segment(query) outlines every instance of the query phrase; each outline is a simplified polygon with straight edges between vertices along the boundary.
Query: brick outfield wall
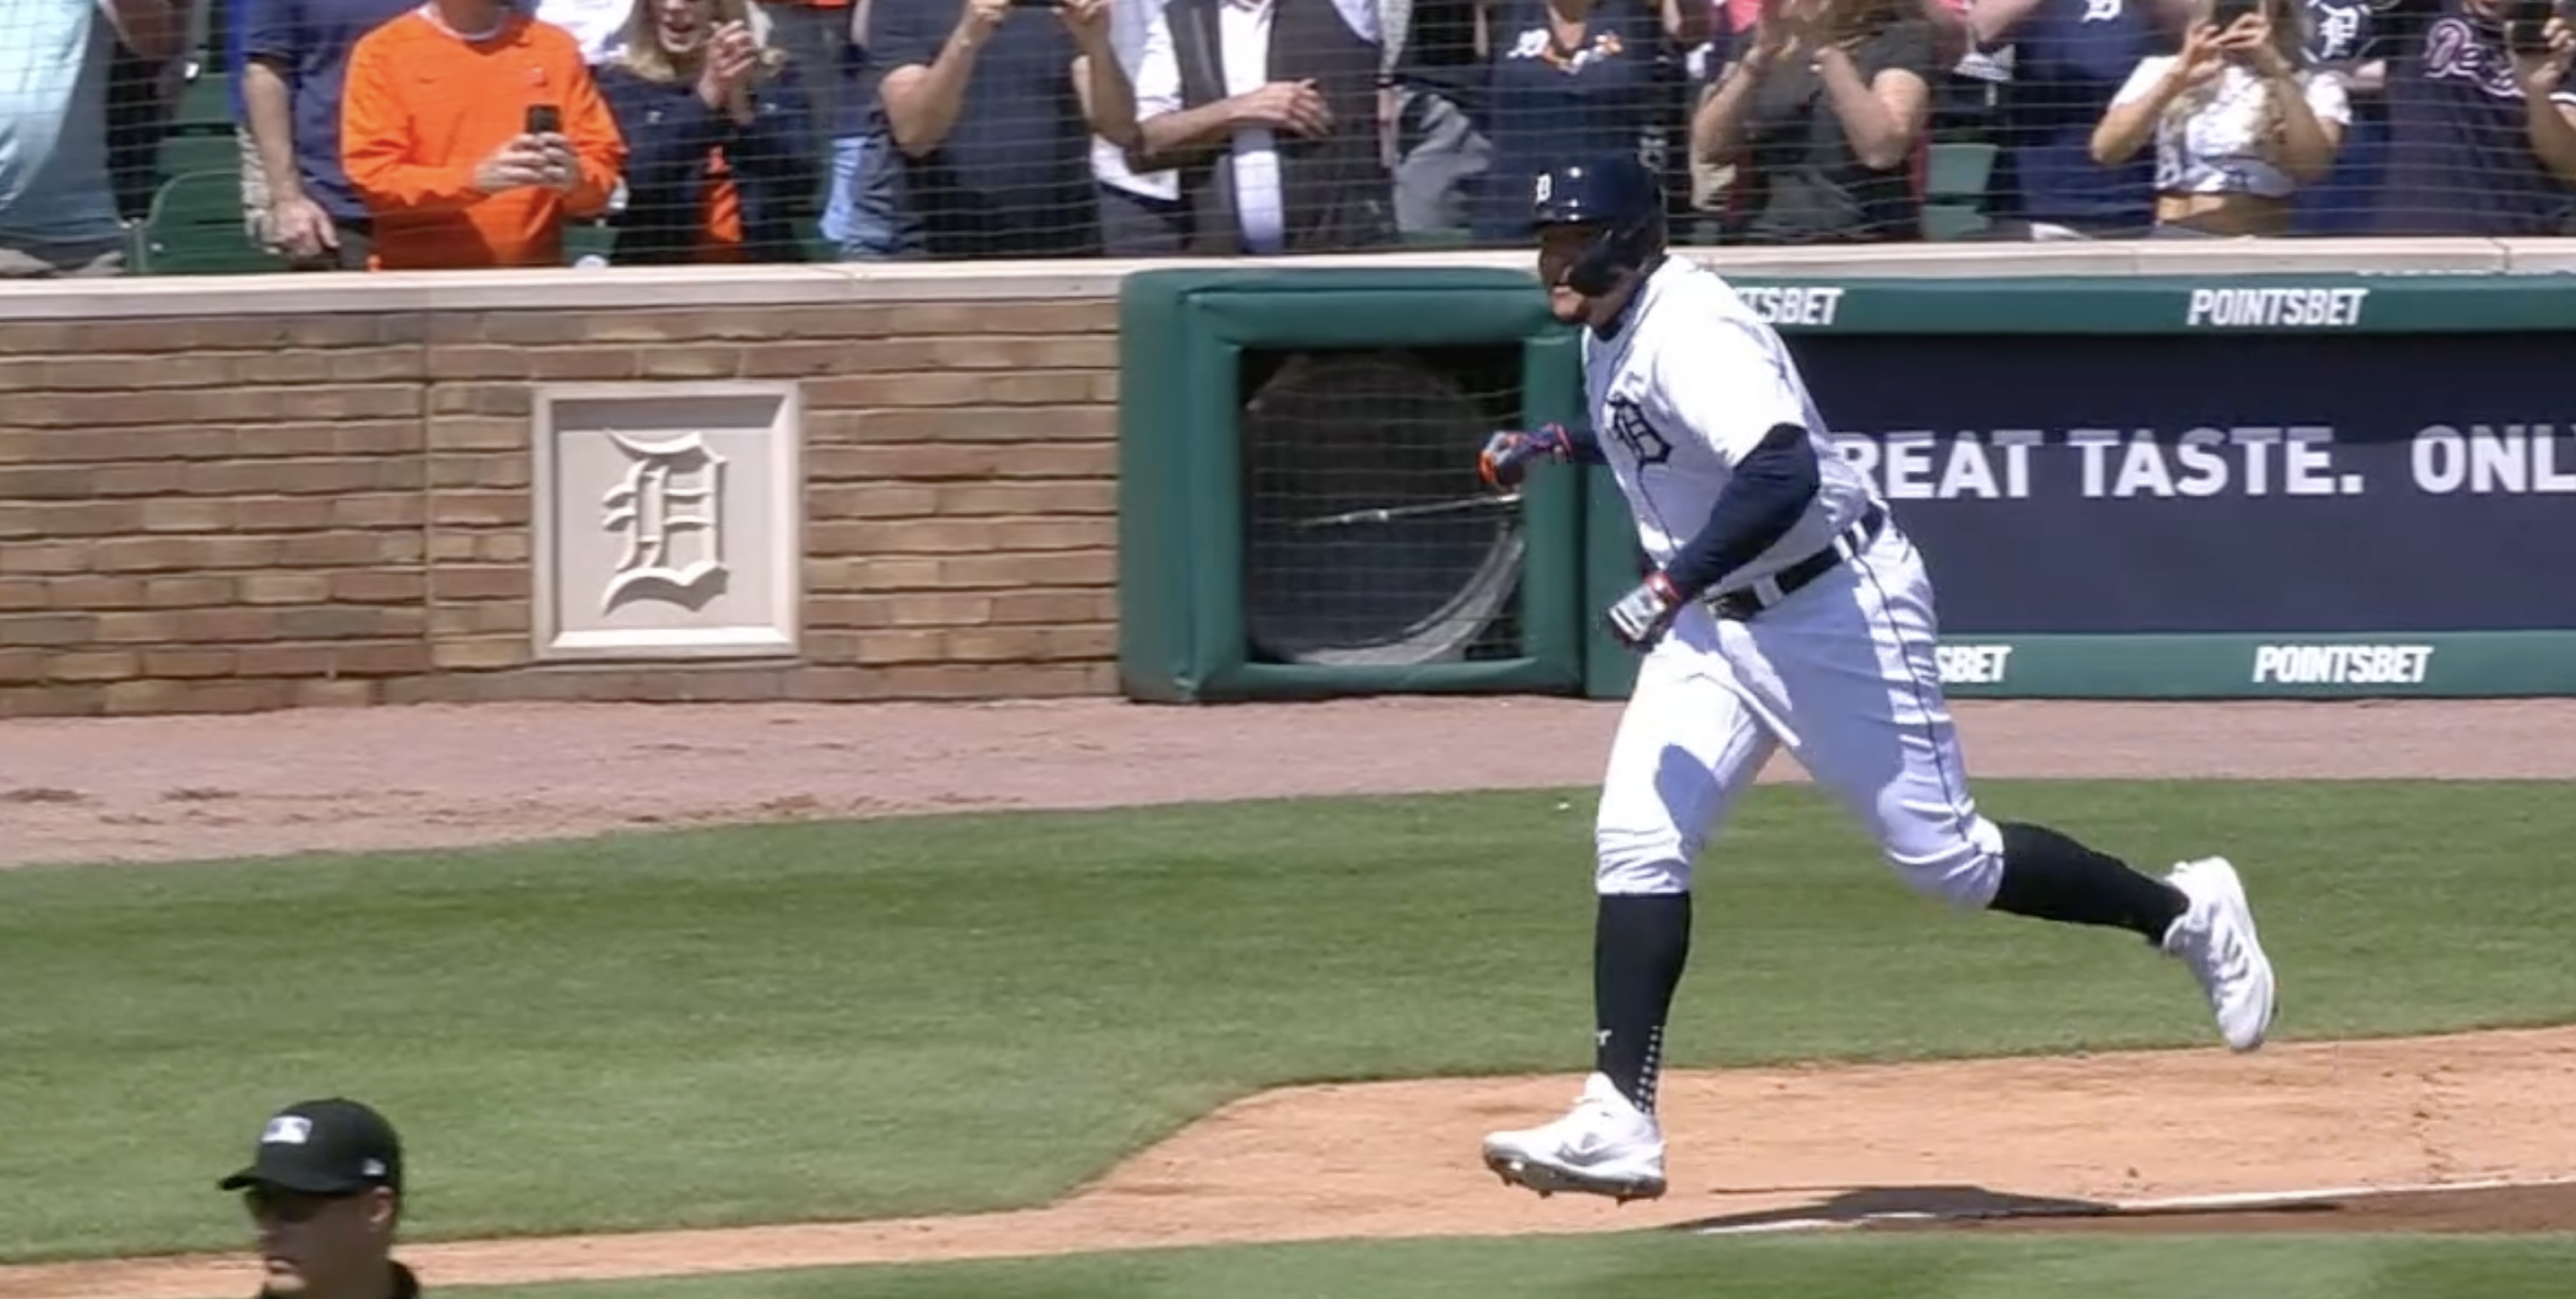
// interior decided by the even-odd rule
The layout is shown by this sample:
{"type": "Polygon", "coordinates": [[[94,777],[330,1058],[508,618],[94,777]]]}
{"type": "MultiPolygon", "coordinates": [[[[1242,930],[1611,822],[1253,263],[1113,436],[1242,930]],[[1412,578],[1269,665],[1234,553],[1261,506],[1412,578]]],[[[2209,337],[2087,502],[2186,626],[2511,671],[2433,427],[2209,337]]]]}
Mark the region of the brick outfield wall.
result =
{"type": "Polygon", "coordinates": [[[852,307],[694,308],[686,311],[411,313],[0,325],[0,716],[251,710],[287,706],[518,699],[881,699],[1097,694],[1114,690],[1115,306],[1109,302],[990,302],[852,307]],[[730,378],[803,380],[806,499],[803,656],[754,664],[533,665],[530,656],[531,383],[730,378]]]}

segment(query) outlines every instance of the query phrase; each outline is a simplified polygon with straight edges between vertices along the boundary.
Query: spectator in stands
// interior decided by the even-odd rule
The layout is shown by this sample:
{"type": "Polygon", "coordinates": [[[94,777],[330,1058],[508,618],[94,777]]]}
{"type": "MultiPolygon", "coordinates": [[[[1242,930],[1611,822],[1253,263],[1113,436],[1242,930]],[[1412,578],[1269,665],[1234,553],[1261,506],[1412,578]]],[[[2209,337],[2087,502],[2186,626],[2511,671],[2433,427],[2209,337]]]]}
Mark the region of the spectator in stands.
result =
{"type": "MultiPolygon", "coordinates": [[[[1170,167],[1140,171],[1127,151],[1095,133],[1091,141],[1091,168],[1098,190],[1104,251],[1112,257],[1157,257],[1181,255],[1191,238],[1190,212],[1180,195],[1180,171],[1170,167]]],[[[1146,111],[1141,82],[1148,41],[1163,11],[1163,0],[1123,0],[1113,6],[1110,16],[1110,44],[1132,84],[1137,86],[1140,122],[1146,111]]]]}
{"type": "Polygon", "coordinates": [[[2392,22],[2391,0],[2306,0],[2309,65],[2337,76],[2343,83],[2350,114],[2333,166],[2325,181],[2301,186],[2293,198],[2292,233],[2304,235],[2350,234],[2367,232],[2386,159],[2388,118],[2385,90],[2389,50],[2395,47],[2402,21],[2392,22]]]}
{"type": "Polygon", "coordinates": [[[9,6],[6,39],[0,41],[0,279],[116,275],[124,269],[125,228],[110,167],[108,129],[111,65],[119,43],[138,59],[157,67],[178,55],[189,33],[188,5],[167,0],[55,0],[9,6]]]}
{"type": "Polygon", "coordinates": [[[820,170],[802,79],[790,55],[760,43],[751,30],[748,0],[639,0],[615,63],[601,71],[600,84],[627,149],[625,206],[616,218],[615,262],[626,265],[701,262],[786,262],[803,260],[802,220],[811,212],[820,170]]]}
{"type": "Polygon", "coordinates": [[[343,166],[375,221],[371,268],[397,270],[564,265],[563,238],[567,217],[590,217],[604,210],[625,159],[624,142],[571,33],[512,8],[512,0],[433,0],[361,37],[350,58],[343,109],[343,166]],[[540,107],[556,116],[553,130],[531,118],[540,107]]]}
{"type": "Polygon", "coordinates": [[[809,137],[817,162],[811,173],[815,199],[823,198],[833,129],[842,122],[841,109],[844,95],[859,88],[826,71],[842,68],[861,41],[868,5],[850,0],[753,0],[754,26],[763,47],[780,51],[799,75],[800,88],[810,110],[810,120],[824,128],[809,137]]]}
{"type": "Polygon", "coordinates": [[[2553,17],[2535,33],[2542,50],[2515,54],[2506,44],[2510,0],[2446,0],[2438,15],[2389,69],[2390,153],[2377,206],[2374,232],[2387,235],[2529,236],[2576,233],[2576,98],[2566,80],[2576,41],[2565,16],[2553,17]]]}
{"type": "Polygon", "coordinates": [[[1531,238],[1530,185],[1539,173],[1588,156],[1642,150],[1668,98],[1659,55],[1670,40],[1676,52],[1705,38],[1709,11],[1702,5],[1663,0],[1495,0],[1485,12],[1486,104],[1493,155],[1482,180],[1472,228],[1477,243],[1519,245],[1531,238]]]}
{"type": "Polygon", "coordinates": [[[251,236],[296,269],[363,269],[372,250],[372,219],[347,178],[341,154],[341,107],[350,57],[360,38],[418,6],[418,0],[245,0],[236,21],[241,57],[240,87],[246,148],[245,205],[251,208],[251,236]]]}
{"type": "Polygon", "coordinates": [[[1991,237],[2018,238],[2116,237],[2142,235],[2154,226],[2154,163],[2143,155],[2118,168],[2102,168],[2090,157],[2091,136],[2119,90],[2143,59],[2166,48],[2188,18],[2193,0],[1979,0],[1969,8],[1970,26],[1982,50],[2012,45],[2011,75],[1998,86],[1996,122],[1999,149],[1992,181],[1995,219],[1991,237]]]}
{"type": "Polygon", "coordinates": [[[1101,248],[1098,192],[1088,164],[1092,132],[1127,150],[1137,146],[1134,92],[1108,36],[1109,0],[1063,0],[1053,18],[998,0],[874,0],[869,40],[871,58],[884,70],[879,93],[891,137],[905,159],[903,182],[909,217],[918,221],[923,247],[940,258],[1054,257],[1098,254],[1101,248]]]}
{"type": "MultiPolygon", "coordinates": [[[[920,223],[912,214],[907,193],[904,156],[895,146],[877,90],[878,66],[868,47],[855,42],[843,53],[843,92],[838,99],[838,122],[829,129],[831,166],[821,232],[843,261],[915,259],[928,255],[920,223]]],[[[864,2],[855,11],[868,12],[864,2]]]]}
{"type": "Polygon", "coordinates": [[[2303,66],[2305,43],[2299,0],[2252,0],[2222,28],[2216,0],[2206,0],[2179,53],[2145,58],[2118,94],[2093,136],[2092,157],[2105,167],[2120,167],[2153,141],[2156,197],[2154,234],[2282,235],[2290,229],[2290,198],[2297,189],[2327,177],[2350,114],[2340,76],[2303,66]]]}
{"type": "Polygon", "coordinates": [[[1732,239],[1771,243],[1910,240],[1920,234],[1920,199],[1912,177],[1930,107],[1930,82],[1938,68],[1934,31],[1911,0],[1770,0],[1751,43],[1702,102],[1692,121],[1693,152],[1704,161],[1737,163],[1734,197],[1723,225],[1732,239]]]}
{"type": "Polygon", "coordinates": [[[1382,0],[1382,65],[1387,83],[1383,108],[1386,160],[1392,172],[1396,222],[1402,233],[1468,232],[1492,153],[1484,39],[1485,0],[1382,0]]]}
{"type": "MultiPolygon", "coordinates": [[[[150,58],[138,53],[121,40],[112,41],[105,110],[109,172],[121,220],[145,220],[162,178],[159,167],[161,148],[180,97],[197,68],[191,42],[199,39],[191,32],[182,38],[180,54],[165,58],[150,58]]],[[[182,6],[184,23],[207,11],[192,6],[213,4],[216,0],[191,0],[182,6]]]]}
{"type": "Polygon", "coordinates": [[[1392,242],[1392,180],[1379,150],[1377,100],[1380,58],[1373,8],[1364,0],[1171,0],[1150,26],[1137,84],[1140,157],[1149,168],[1178,167],[1191,222],[1190,253],[1217,256],[1354,250],[1392,242]]]}

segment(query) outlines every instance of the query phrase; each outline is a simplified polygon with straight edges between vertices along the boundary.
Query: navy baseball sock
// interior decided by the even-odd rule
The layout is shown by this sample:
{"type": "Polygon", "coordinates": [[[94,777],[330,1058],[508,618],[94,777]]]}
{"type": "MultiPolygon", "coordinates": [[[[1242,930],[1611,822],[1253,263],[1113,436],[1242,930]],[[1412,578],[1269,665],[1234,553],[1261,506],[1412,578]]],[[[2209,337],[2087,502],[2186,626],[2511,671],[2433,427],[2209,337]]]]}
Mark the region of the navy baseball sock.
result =
{"type": "Polygon", "coordinates": [[[2059,922],[2131,929],[2156,944],[2188,907],[2188,899],[2171,884],[2150,877],[2057,831],[2027,823],[2000,823],[2004,867],[1991,909],[2018,915],[2059,922]]]}
{"type": "Polygon", "coordinates": [[[1598,902],[1594,963],[1596,1010],[1596,1066],[1639,1110],[1653,1114],[1664,1024],[1687,961],[1692,913],[1689,893],[1654,895],[1600,895],[1598,902]]]}

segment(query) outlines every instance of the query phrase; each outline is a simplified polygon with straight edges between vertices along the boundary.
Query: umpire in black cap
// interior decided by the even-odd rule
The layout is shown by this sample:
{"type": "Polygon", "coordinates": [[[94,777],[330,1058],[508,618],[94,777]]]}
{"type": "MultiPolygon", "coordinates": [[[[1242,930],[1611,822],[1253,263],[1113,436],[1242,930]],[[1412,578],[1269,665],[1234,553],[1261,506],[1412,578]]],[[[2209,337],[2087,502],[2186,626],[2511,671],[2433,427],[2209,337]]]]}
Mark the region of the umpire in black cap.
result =
{"type": "Polygon", "coordinates": [[[241,1191],[255,1227],[264,1274],[261,1292],[264,1299],[415,1299],[420,1288],[411,1271],[390,1257],[404,1189],[401,1143],[389,1122],[372,1108],[351,1099],[328,1098],[291,1105],[267,1119],[249,1165],[218,1183],[223,1191],[241,1191]]]}

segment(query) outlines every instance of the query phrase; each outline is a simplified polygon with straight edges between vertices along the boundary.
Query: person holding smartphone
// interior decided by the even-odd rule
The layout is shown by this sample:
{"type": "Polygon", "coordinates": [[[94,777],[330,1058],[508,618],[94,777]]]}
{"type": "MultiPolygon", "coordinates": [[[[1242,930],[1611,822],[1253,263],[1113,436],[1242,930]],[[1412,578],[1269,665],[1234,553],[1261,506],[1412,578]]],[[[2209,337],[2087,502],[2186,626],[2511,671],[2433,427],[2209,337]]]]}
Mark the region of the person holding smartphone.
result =
{"type": "Polygon", "coordinates": [[[2177,53],[2145,58],[2118,93],[2093,134],[2091,156],[2103,167],[2122,166],[2152,140],[2156,151],[2155,235],[2273,236],[2288,233],[2292,220],[2291,198],[2300,186],[2321,182],[2330,172],[2351,112],[2340,76],[2305,66],[2304,10],[2297,0],[2204,0],[2177,53]]]}
{"type": "Polygon", "coordinates": [[[2576,233],[2576,88],[2567,83],[2571,61],[2576,61],[2576,38],[2567,9],[2543,0],[2440,0],[2434,18],[2389,64],[2390,150],[2371,233],[2380,235],[2526,237],[2576,233]]]}
{"type": "Polygon", "coordinates": [[[375,241],[369,269],[439,269],[562,265],[564,223],[603,212],[625,164],[627,147],[571,33],[526,14],[510,0],[432,0],[363,36],[352,51],[342,106],[342,155],[347,178],[373,217],[375,241]]]}
{"type": "Polygon", "coordinates": [[[891,140],[901,156],[903,190],[926,251],[938,259],[1095,256],[1102,251],[1099,197],[1091,165],[1093,136],[1129,152],[1140,145],[1134,88],[1110,39],[1110,0],[873,0],[868,45],[873,63],[885,70],[877,89],[891,140]]]}

